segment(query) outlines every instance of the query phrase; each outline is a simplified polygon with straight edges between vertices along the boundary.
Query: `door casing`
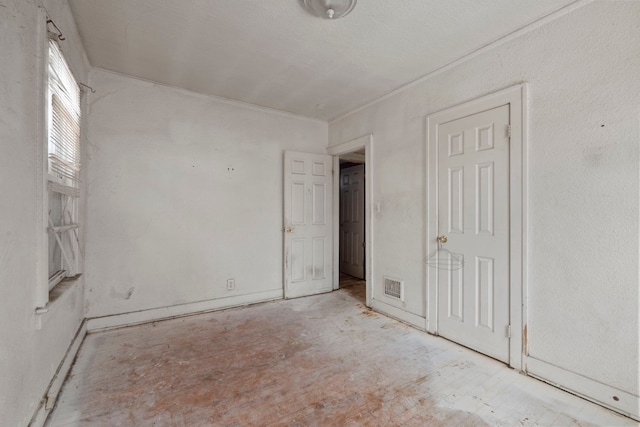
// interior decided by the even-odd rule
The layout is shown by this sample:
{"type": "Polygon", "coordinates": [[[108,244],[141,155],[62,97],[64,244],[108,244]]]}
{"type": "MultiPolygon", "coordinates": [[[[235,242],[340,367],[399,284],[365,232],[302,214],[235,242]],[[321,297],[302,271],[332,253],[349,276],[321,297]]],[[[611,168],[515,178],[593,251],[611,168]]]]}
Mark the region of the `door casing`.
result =
{"type": "MultiPolygon", "coordinates": [[[[374,260],[373,254],[374,252],[372,206],[372,187],[374,172],[372,161],[372,156],[373,134],[367,134],[356,138],[327,148],[327,153],[333,156],[333,171],[339,171],[339,156],[363,149],[365,150],[365,162],[367,179],[365,179],[365,240],[366,244],[365,259],[366,301],[366,306],[371,308],[373,290],[375,285],[371,274],[374,260]]],[[[339,247],[339,220],[340,174],[336,172],[333,177],[333,217],[334,231],[333,235],[334,247],[334,258],[333,285],[334,289],[339,289],[339,253],[337,248],[339,247]]]]}
{"type": "MultiPolygon", "coordinates": [[[[509,241],[509,281],[510,295],[509,304],[511,332],[509,365],[518,370],[523,370],[523,357],[527,353],[526,342],[526,230],[526,132],[526,83],[517,85],[429,115],[426,120],[427,134],[427,175],[426,196],[427,228],[425,248],[428,255],[437,249],[436,239],[438,231],[438,146],[437,141],[439,124],[447,122],[506,104],[510,104],[510,117],[511,131],[509,159],[509,218],[510,222],[509,241]]],[[[425,329],[430,333],[438,335],[438,294],[437,271],[425,266],[427,309],[425,329]]]]}

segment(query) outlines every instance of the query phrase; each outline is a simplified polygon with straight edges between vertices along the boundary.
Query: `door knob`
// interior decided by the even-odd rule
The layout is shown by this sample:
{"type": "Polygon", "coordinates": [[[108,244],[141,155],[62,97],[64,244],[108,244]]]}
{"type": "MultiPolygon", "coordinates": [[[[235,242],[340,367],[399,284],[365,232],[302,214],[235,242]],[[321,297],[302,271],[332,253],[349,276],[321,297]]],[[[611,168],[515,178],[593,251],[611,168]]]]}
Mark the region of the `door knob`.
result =
{"type": "Polygon", "coordinates": [[[448,240],[446,235],[441,235],[436,238],[437,242],[442,244],[443,243],[447,243],[447,239],[448,240]]]}
{"type": "Polygon", "coordinates": [[[285,232],[290,233],[292,232],[292,228],[290,227],[286,227],[285,230],[285,232]]]}

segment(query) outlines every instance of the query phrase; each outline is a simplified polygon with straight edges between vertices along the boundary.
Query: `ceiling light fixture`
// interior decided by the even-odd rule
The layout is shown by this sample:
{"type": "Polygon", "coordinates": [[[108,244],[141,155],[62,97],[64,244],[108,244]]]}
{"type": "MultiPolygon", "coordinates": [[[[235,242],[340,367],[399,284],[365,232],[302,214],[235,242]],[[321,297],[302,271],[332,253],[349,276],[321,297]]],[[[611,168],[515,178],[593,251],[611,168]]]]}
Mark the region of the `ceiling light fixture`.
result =
{"type": "Polygon", "coordinates": [[[337,19],[345,16],[352,11],[356,4],[356,0],[303,0],[303,4],[308,11],[314,15],[326,19],[337,19]]]}

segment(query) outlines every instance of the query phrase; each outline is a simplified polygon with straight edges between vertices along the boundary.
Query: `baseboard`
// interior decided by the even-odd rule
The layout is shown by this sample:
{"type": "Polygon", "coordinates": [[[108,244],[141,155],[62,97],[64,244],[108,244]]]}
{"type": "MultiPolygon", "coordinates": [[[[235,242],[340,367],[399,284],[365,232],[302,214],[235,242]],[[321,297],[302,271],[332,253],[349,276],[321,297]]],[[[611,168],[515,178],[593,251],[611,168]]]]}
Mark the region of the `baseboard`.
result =
{"type": "Polygon", "coordinates": [[[372,302],[372,309],[390,317],[408,324],[416,328],[425,331],[425,318],[406,311],[386,303],[379,300],[373,299],[372,302]]]}
{"type": "Polygon", "coordinates": [[[275,290],[203,301],[131,312],[100,317],[88,318],[87,331],[92,332],[100,331],[173,318],[230,308],[274,300],[282,299],[283,293],[281,289],[275,290]]]}
{"type": "Polygon", "coordinates": [[[549,363],[530,356],[525,357],[525,368],[528,375],[536,378],[589,400],[635,420],[640,421],[640,398],[632,394],[556,366],[549,363]]]}
{"type": "Polygon", "coordinates": [[[48,416],[55,404],[56,400],[78,352],[81,344],[87,332],[87,322],[85,319],[81,324],[65,355],[51,381],[28,427],[43,427],[48,416]]]}

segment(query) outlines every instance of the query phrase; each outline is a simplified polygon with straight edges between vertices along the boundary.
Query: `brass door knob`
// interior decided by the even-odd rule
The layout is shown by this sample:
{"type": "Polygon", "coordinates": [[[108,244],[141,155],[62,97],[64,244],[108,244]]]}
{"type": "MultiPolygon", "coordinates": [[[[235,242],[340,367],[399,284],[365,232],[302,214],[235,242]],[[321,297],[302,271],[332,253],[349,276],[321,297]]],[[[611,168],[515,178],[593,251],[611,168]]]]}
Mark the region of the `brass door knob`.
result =
{"type": "Polygon", "coordinates": [[[447,243],[448,240],[446,235],[442,235],[438,236],[436,240],[437,240],[438,243],[447,243]]]}
{"type": "Polygon", "coordinates": [[[290,233],[292,232],[292,228],[290,227],[286,227],[285,230],[285,232],[290,233]]]}

